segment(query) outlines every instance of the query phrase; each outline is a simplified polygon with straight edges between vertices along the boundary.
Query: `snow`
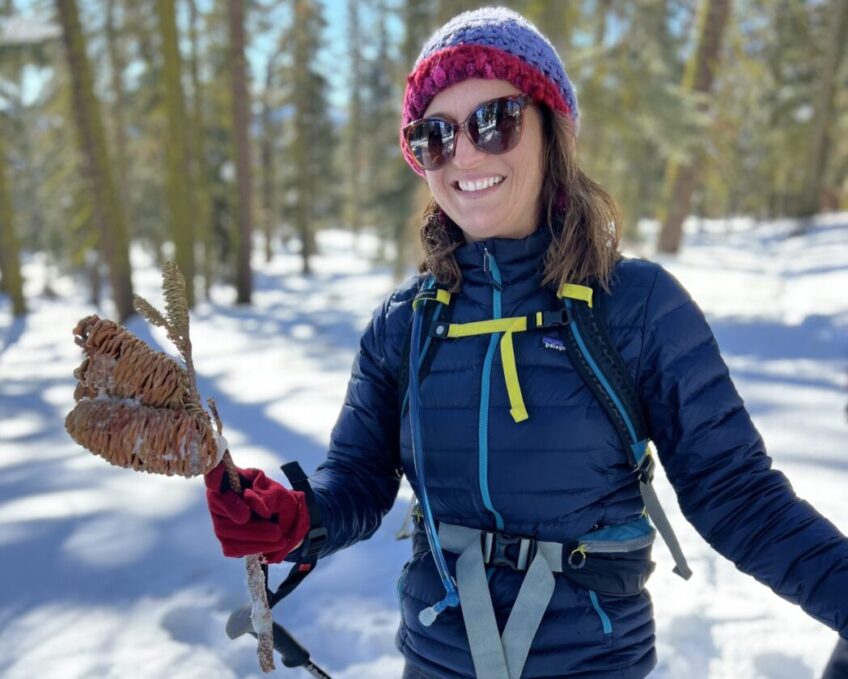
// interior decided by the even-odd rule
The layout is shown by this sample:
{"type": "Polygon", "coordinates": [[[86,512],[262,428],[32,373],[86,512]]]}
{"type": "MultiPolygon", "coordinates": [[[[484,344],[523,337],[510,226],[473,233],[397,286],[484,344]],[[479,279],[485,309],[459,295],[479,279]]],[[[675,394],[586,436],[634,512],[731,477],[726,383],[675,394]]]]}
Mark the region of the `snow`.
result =
{"type": "MultiPolygon", "coordinates": [[[[101,312],[86,303],[83,288],[65,276],[51,281],[59,299],[39,298],[45,276],[44,258],[31,254],[24,267],[32,314],[12,322],[7,298],[0,296],[0,615],[0,675],[9,679],[261,677],[253,638],[228,639],[223,628],[230,611],[248,602],[243,561],[223,558],[207,517],[202,480],[137,474],[111,465],[79,448],[65,433],[63,419],[73,406],[74,371],[83,357],[71,334],[80,317],[101,312]]],[[[685,251],[678,257],[656,257],[683,282],[708,315],[734,379],[778,467],[788,475],[798,493],[848,533],[848,505],[844,502],[848,463],[844,457],[848,337],[848,213],[818,217],[803,236],[791,236],[795,223],[688,220],[685,251]]],[[[256,257],[256,299],[252,308],[231,307],[232,291],[221,287],[192,314],[191,331],[201,396],[215,398],[236,463],[258,467],[279,478],[278,465],[297,458],[307,472],[319,464],[341,404],[358,338],[374,308],[393,285],[388,269],[368,263],[378,247],[374,238],[325,231],[312,277],[300,276],[298,255],[280,251],[269,264],[256,257]]],[[[695,573],[688,583],[671,573],[672,560],[661,543],[655,548],[657,570],[648,584],[655,604],[659,665],[651,679],[810,678],[819,676],[837,636],[714,553],[681,516],[670,488],[659,471],[657,487],[695,573]]],[[[397,679],[403,667],[393,639],[399,617],[395,584],[411,546],[393,538],[406,513],[407,486],[377,535],[322,562],[301,588],[276,608],[275,615],[335,678],[397,679]]],[[[143,251],[132,252],[138,293],[161,307],[160,275],[143,251]]],[[[135,319],[129,329],[156,348],[175,353],[162,330],[135,319]]],[[[279,669],[283,676],[306,677],[306,672],[279,669]]],[[[275,582],[288,570],[272,568],[275,582]]]]}

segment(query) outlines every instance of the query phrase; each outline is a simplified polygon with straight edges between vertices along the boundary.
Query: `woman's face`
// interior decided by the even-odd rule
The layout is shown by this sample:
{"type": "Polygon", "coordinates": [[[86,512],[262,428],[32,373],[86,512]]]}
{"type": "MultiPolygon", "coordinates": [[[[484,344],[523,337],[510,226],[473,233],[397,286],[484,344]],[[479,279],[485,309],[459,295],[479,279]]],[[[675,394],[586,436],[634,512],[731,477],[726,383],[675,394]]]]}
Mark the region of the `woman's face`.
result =
{"type": "MultiPolygon", "coordinates": [[[[536,230],[539,211],[539,198],[542,186],[542,122],[537,106],[531,105],[525,109],[520,141],[515,148],[504,154],[492,155],[477,149],[463,131],[458,134],[454,158],[438,171],[427,171],[425,175],[434,200],[462,230],[468,242],[492,237],[521,238],[536,230]],[[495,178],[496,184],[480,190],[474,190],[474,183],[495,178]]],[[[512,84],[501,80],[468,79],[440,92],[432,101],[424,113],[424,117],[438,115],[461,123],[479,104],[497,98],[521,93],[512,84]]]]}

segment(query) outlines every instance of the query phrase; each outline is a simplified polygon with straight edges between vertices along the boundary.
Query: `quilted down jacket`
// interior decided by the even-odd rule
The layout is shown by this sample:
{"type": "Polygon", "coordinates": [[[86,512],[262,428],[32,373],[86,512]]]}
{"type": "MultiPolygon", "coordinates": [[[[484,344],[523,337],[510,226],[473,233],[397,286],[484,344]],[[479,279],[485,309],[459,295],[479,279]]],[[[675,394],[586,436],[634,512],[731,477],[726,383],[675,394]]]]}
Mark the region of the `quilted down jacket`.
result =
{"type": "MultiPolygon", "coordinates": [[[[812,616],[848,636],[848,539],[794,492],[784,475],[776,470],[733,385],[714,338],[700,310],[676,280],[655,263],[624,258],[616,265],[610,293],[599,300],[600,313],[636,384],[645,409],[650,432],[684,515],[715,549],[784,598],[799,604],[812,616]]],[[[516,423],[512,417],[499,353],[489,335],[446,340],[421,384],[421,422],[429,499],[436,520],[494,531],[498,515],[506,533],[565,543],[596,527],[620,525],[638,518],[643,508],[636,478],[610,420],[571,365],[567,353],[554,350],[540,331],[515,333],[515,360],[529,419],[516,423]]],[[[407,412],[402,417],[398,378],[411,317],[411,302],[423,279],[418,275],[398,287],[376,311],[363,336],[341,412],[333,431],[328,456],[310,478],[329,533],[323,556],[373,535],[395,500],[403,473],[417,492],[407,412]]],[[[535,638],[522,677],[642,678],[656,663],[652,606],[648,591],[628,597],[596,596],[559,574],[552,599],[535,638]]],[[[454,302],[451,322],[468,322],[561,308],[553,291],[540,285],[540,267],[551,236],[546,228],[521,239],[491,239],[465,244],[456,251],[464,283],[454,302]],[[503,280],[498,292],[483,264],[486,252],[495,260],[503,280]]],[[[396,641],[408,663],[438,678],[475,677],[460,609],[447,609],[430,628],[420,625],[417,613],[445,596],[431,553],[418,538],[415,555],[404,567],[398,586],[403,617],[396,641]]],[[[524,575],[507,568],[491,568],[490,590],[498,624],[502,630],[524,575]]],[[[455,556],[445,554],[453,573],[455,556]]]]}

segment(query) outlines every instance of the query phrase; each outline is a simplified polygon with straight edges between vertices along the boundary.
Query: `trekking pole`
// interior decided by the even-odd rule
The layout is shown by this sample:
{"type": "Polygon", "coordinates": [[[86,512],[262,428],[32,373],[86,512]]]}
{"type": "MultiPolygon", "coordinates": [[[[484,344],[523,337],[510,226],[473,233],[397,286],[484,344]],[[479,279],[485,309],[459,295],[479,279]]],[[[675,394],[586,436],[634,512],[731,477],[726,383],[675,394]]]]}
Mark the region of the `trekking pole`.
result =
{"type": "MultiPolygon", "coordinates": [[[[319,679],[332,679],[330,675],[310,660],[309,652],[280,624],[273,622],[273,645],[275,650],[280,653],[284,665],[289,668],[302,667],[313,676],[319,679]]],[[[246,633],[256,637],[251,620],[251,606],[247,605],[238,609],[231,614],[226,625],[226,631],[229,638],[236,639],[246,633]]]]}

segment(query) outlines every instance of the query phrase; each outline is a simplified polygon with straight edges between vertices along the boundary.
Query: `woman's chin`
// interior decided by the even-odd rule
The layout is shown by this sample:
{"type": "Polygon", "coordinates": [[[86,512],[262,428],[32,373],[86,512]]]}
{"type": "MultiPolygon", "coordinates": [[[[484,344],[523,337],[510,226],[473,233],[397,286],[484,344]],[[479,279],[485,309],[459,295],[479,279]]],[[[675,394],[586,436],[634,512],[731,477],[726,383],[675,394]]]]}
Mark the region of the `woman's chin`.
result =
{"type": "Polygon", "coordinates": [[[533,229],[516,227],[512,225],[494,222],[490,220],[470,221],[466,220],[457,223],[464,234],[466,241],[470,242],[494,238],[511,238],[516,239],[525,237],[531,233],[533,229]]]}

